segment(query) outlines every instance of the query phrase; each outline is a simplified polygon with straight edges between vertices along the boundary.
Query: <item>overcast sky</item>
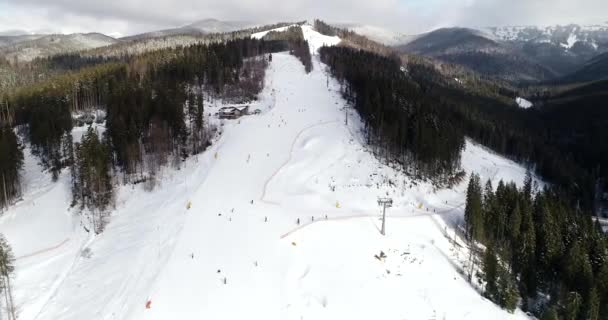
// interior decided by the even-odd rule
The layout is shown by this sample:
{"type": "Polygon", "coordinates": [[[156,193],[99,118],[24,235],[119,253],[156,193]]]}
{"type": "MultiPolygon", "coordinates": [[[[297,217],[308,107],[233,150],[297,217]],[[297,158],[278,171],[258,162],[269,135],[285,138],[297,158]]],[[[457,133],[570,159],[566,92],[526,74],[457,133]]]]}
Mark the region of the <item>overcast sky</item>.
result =
{"type": "Polygon", "coordinates": [[[208,18],[261,22],[291,21],[318,18],[333,22],[352,22],[379,26],[406,33],[418,33],[439,27],[454,26],[473,27],[511,25],[548,25],[573,23],[588,24],[606,23],[608,19],[608,0],[172,0],[0,0],[0,31],[11,30],[23,30],[33,32],[51,32],[64,33],[97,31],[115,36],[127,35],[166,28],[181,26],[197,20],[208,18]]]}

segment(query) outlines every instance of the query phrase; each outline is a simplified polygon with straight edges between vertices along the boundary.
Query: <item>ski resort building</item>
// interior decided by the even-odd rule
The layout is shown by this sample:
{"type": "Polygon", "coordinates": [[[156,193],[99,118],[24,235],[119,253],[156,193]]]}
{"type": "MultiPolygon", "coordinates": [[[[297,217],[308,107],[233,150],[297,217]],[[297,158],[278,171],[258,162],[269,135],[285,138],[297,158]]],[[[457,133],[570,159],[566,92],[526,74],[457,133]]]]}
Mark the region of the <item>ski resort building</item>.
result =
{"type": "Polygon", "coordinates": [[[249,106],[231,106],[227,107],[223,107],[219,109],[218,113],[218,117],[221,119],[235,119],[239,118],[244,115],[247,115],[249,111],[249,106]]]}

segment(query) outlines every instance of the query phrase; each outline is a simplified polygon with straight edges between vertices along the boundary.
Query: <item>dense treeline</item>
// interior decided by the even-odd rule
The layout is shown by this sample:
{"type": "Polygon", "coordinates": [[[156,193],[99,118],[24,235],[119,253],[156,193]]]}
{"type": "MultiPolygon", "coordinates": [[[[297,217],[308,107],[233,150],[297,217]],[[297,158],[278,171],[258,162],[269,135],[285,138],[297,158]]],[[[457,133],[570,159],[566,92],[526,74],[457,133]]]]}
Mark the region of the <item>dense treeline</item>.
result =
{"type": "Polygon", "coordinates": [[[252,34],[297,24],[300,25],[305,21],[299,22],[284,22],[223,33],[190,34],[188,33],[163,35],[159,36],[149,36],[143,35],[124,38],[121,42],[109,46],[101,47],[84,51],[81,55],[88,56],[99,56],[120,58],[126,56],[136,56],[150,52],[157,51],[168,50],[167,49],[197,45],[209,45],[215,43],[222,43],[242,39],[248,39],[252,34]]]}
{"type": "Polygon", "coordinates": [[[545,319],[608,319],[608,238],[603,234],[599,225],[593,223],[589,215],[582,214],[567,203],[555,192],[549,188],[536,193],[529,173],[523,187],[519,190],[514,183],[505,184],[501,181],[495,190],[489,180],[483,188],[479,177],[473,174],[468,186],[465,214],[465,233],[473,249],[475,243],[483,244],[485,248],[482,254],[481,275],[486,295],[505,308],[512,310],[517,306],[518,297],[522,297],[522,307],[545,319]]]}
{"type": "Polygon", "coordinates": [[[371,40],[364,36],[360,35],[353,31],[346,29],[332,26],[320,20],[314,20],[314,28],[320,33],[329,36],[338,36],[341,40],[341,45],[372,52],[384,56],[389,56],[394,54],[394,49],[371,40]]]}
{"type": "MultiPolygon", "coordinates": [[[[100,213],[112,205],[112,176],[121,171],[124,182],[146,181],[153,188],[156,173],[165,163],[177,166],[184,158],[202,151],[209,145],[213,130],[204,120],[205,97],[240,102],[252,100],[263,87],[266,53],[288,50],[287,41],[264,41],[249,39],[162,50],[128,58],[121,62],[101,62],[92,58],[92,65],[19,90],[2,97],[0,118],[7,128],[0,137],[0,147],[21,150],[10,126],[16,126],[46,169],[57,178],[62,168],[69,167],[72,174],[74,205],[100,213]],[[89,131],[78,144],[73,145],[71,132],[75,116],[82,114],[91,114],[96,110],[103,110],[104,117],[96,120],[106,124],[103,138],[93,131],[89,131]]],[[[0,165],[7,181],[6,193],[9,200],[18,194],[18,171],[22,161],[21,151],[1,153],[13,158],[0,157],[0,165]]],[[[96,231],[103,229],[103,214],[92,217],[96,231]]]]}
{"type": "Polygon", "coordinates": [[[443,112],[441,104],[437,97],[425,94],[417,84],[410,80],[402,70],[398,59],[382,57],[373,53],[341,47],[323,47],[320,51],[322,61],[329,65],[332,73],[342,83],[342,90],[345,97],[356,109],[363,120],[368,143],[379,157],[391,163],[397,163],[409,173],[420,178],[428,178],[441,185],[451,184],[454,178],[461,177],[460,162],[460,153],[464,146],[464,136],[447,113],[443,112]]]}
{"type": "Polygon", "coordinates": [[[294,55],[301,61],[304,66],[306,73],[310,73],[313,68],[312,62],[312,58],[308,42],[303,39],[292,41],[289,42],[289,48],[290,54],[294,55]]]}
{"type": "MultiPolygon", "coordinates": [[[[606,90],[594,86],[592,93],[553,97],[545,95],[539,103],[542,107],[525,110],[517,107],[513,100],[517,95],[515,88],[503,82],[493,80],[461,67],[410,55],[400,55],[401,61],[408,78],[415,82],[421,95],[436,97],[443,113],[449,113],[454,122],[464,134],[503,155],[534,168],[537,174],[559,187],[561,194],[574,204],[578,203],[582,208],[592,208],[596,199],[598,181],[608,182],[607,141],[604,130],[598,129],[607,126],[607,109],[602,107],[606,90]],[[580,112],[579,108],[585,108],[586,112],[580,112]]],[[[350,31],[329,26],[321,21],[315,21],[315,28],[326,35],[340,35],[344,46],[372,51],[389,59],[395,54],[392,49],[355,34],[350,31]]]]}
{"type": "Polygon", "coordinates": [[[40,57],[30,61],[21,61],[0,55],[0,91],[7,91],[19,87],[39,83],[65,73],[75,71],[79,68],[110,62],[125,62],[136,56],[145,55],[151,52],[169,50],[173,48],[195,45],[206,45],[214,43],[222,43],[233,40],[248,38],[254,33],[297,24],[303,24],[304,22],[283,22],[279,23],[223,33],[208,33],[192,34],[192,30],[181,33],[174,33],[158,36],[147,34],[123,38],[115,44],[87,50],[76,53],[62,53],[46,57],[40,57]]]}
{"type": "Polygon", "coordinates": [[[14,301],[13,291],[11,279],[14,275],[15,265],[15,258],[13,254],[12,249],[9,244],[4,235],[0,234],[0,292],[4,297],[0,301],[0,313],[3,309],[8,320],[17,320],[17,306],[14,301]]]}
{"type": "Polygon", "coordinates": [[[537,173],[548,181],[558,186],[561,194],[573,204],[578,204],[584,208],[591,209],[594,203],[595,187],[599,178],[607,179],[605,167],[608,163],[598,157],[591,159],[595,155],[602,153],[602,146],[606,142],[600,142],[593,132],[597,126],[586,127],[573,125],[582,122],[568,120],[582,117],[588,121],[600,123],[607,117],[595,117],[606,112],[605,108],[599,108],[601,101],[596,99],[594,103],[572,100],[567,111],[562,114],[559,123],[554,117],[560,109],[522,109],[496,97],[496,93],[503,96],[505,92],[488,93],[479,91],[467,90],[441,83],[437,78],[443,78],[437,71],[425,65],[409,64],[407,68],[410,77],[415,80],[426,94],[439,97],[442,104],[447,107],[445,112],[450,112],[460,125],[462,132],[495,151],[519,162],[533,167],[537,173]],[[596,141],[595,147],[586,142],[575,149],[570,143],[576,137],[585,141],[596,141]],[[579,107],[586,106],[594,111],[587,113],[579,113],[579,107]]]}
{"type": "Polygon", "coordinates": [[[111,204],[113,197],[113,192],[111,174],[111,151],[108,144],[100,138],[95,130],[90,126],[88,131],[82,138],[81,142],[75,144],[73,150],[70,150],[73,154],[71,170],[72,176],[72,189],[74,205],[79,204],[82,209],[89,208],[94,211],[91,217],[93,227],[98,233],[102,230],[105,223],[105,217],[104,212],[111,204]]]}
{"type": "Polygon", "coordinates": [[[283,31],[269,31],[264,37],[265,40],[283,41],[287,41],[290,54],[294,55],[301,61],[305,68],[306,73],[310,73],[313,67],[311,54],[308,42],[305,40],[301,26],[292,26],[283,31]]]}
{"type": "MultiPolygon", "coordinates": [[[[586,171],[579,173],[587,177],[588,185],[594,184],[598,179],[605,184],[608,180],[608,131],[604,129],[608,127],[608,108],[604,107],[608,95],[608,81],[602,81],[583,86],[536,101],[537,107],[529,111],[544,122],[543,132],[546,140],[557,147],[566,159],[577,164],[586,171]]],[[[555,162],[556,172],[559,164],[555,162]]],[[[587,188],[591,192],[591,186],[587,188]]],[[[601,187],[598,191],[602,191],[601,187]]]]}
{"type": "Polygon", "coordinates": [[[141,173],[143,169],[153,172],[168,161],[167,155],[178,155],[182,157],[199,152],[207,146],[210,135],[204,132],[205,128],[202,122],[204,109],[204,91],[219,98],[236,99],[240,97],[251,98],[262,89],[263,77],[259,69],[264,69],[266,61],[262,58],[252,58],[269,52],[285,50],[285,42],[269,42],[245,39],[221,44],[214,44],[207,46],[192,46],[180,49],[173,58],[155,65],[141,67],[140,63],[136,62],[137,68],[128,74],[126,68],[111,80],[109,85],[112,89],[108,100],[107,115],[107,134],[115,156],[115,163],[128,174],[141,173]],[[146,155],[152,157],[146,162],[147,168],[143,168],[146,155]]]}
{"type": "Polygon", "coordinates": [[[20,177],[19,172],[23,164],[23,156],[22,149],[13,130],[9,127],[0,125],[0,209],[3,209],[9,205],[12,200],[20,195],[20,177]]]}
{"type": "Polygon", "coordinates": [[[56,179],[60,170],[65,166],[63,159],[67,156],[64,152],[66,135],[70,133],[72,128],[72,113],[81,111],[86,108],[100,107],[108,95],[106,79],[116,72],[121,69],[121,64],[109,63],[100,66],[82,69],[77,73],[63,75],[33,86],[24,87],[7,97],[5,103],[13,117],[14,125],[19,127],[26,141],[30,142],[33,153],[40,157],[43,167],[50,170],[53,174],[53,178],[56,179]]]}

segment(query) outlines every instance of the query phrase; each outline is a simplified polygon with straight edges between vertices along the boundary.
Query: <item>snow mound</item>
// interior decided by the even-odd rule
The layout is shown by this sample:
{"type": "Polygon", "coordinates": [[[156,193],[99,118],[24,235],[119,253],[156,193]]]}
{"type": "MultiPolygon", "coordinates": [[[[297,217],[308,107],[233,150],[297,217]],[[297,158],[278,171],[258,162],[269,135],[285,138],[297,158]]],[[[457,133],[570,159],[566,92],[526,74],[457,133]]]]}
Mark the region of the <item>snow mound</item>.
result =
{"type": "Polygon", "coordinates": [[[516,102],[520,108],[528,109],[529,108],[533,107],[533,103],[523,98],[519,97],[517,97],[516,100],[516,102]]]}
{"type": "Polygon", "coordinates": [[[568,37],[567,42],[565,43],[560,43],[561,46],[567,49],[571,49],[578,40],[577,35],[573,33],[571,33],[568,37]]]}

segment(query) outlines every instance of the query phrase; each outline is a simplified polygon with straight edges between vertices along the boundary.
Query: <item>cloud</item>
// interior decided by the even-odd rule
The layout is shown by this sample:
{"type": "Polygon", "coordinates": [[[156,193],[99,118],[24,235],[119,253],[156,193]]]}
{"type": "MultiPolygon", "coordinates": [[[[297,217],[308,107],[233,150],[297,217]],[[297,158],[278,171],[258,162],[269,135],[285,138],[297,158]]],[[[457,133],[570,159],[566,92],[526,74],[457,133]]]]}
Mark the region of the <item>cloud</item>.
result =
{"type": "Polygon", "coordinates": [[[408,33],[417,33],[441,26],[453,26],[538,25],[577,23],[603,23],[606,19],[603,13],[608,12],[608,1],[601,0],[393,0],[184,0],[4,0],[0,7],[0,30],[19,29],[32,31],[41,30],[59,32],[100,32],[125,35],[184,25],[196,20],[207,18],[248,21],[266,23],[318,18],[335,22],[355,22],[381,26],[408,33]]]}

